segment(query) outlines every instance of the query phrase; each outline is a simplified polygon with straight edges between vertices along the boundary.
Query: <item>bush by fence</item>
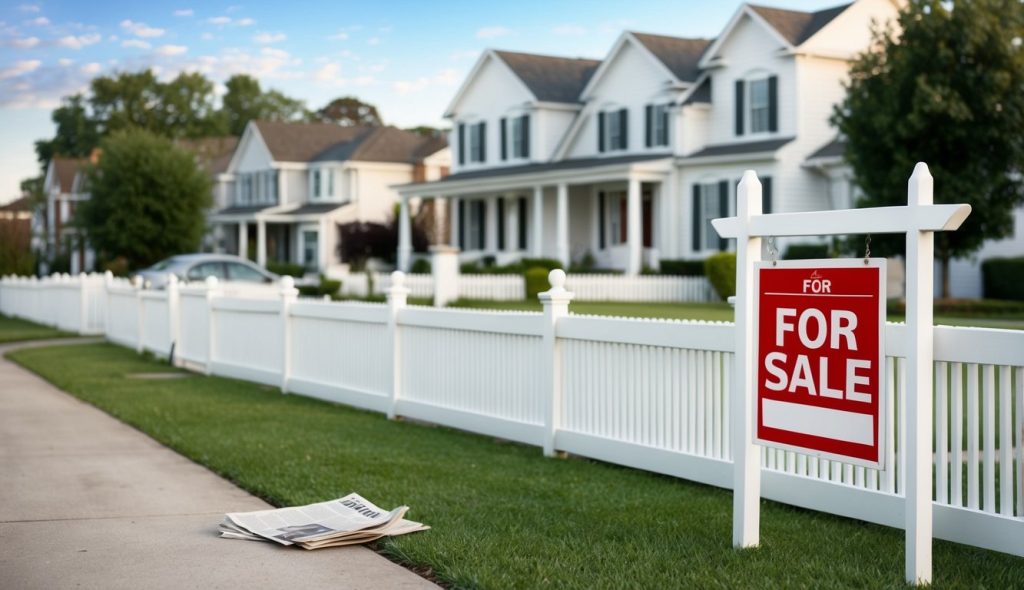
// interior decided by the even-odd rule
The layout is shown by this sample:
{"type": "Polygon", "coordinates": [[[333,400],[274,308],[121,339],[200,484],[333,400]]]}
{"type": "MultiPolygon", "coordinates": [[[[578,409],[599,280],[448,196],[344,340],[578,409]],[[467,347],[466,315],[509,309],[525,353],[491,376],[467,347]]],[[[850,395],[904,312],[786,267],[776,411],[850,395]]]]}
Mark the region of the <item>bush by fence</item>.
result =
{"type": "Polygon", "coordinates": [[[984,298],[1008,300],[1024,301],[1024,257],[1014,257],[1012,258],[989,258],[982,262],[983,286],[984,298]]]}

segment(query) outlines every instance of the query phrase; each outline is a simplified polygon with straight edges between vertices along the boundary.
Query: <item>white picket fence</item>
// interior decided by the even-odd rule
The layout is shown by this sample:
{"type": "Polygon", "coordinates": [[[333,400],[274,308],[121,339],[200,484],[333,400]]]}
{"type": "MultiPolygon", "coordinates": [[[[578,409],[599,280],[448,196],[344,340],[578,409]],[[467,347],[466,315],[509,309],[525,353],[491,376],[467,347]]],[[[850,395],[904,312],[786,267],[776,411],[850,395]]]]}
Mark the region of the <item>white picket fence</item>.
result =
{"type": "MultiPolygon", "coordinates": [[[[629,319],[575,315],[550,303],[542,313],[439,309],[405,305],[406,288],[395,287],[386,304],[300,300],[288,288],[272,298],[251,293],[231,293],[213,281],[203,285],[174,285],[164,291],[146,291],[116,280],[97,290],[77,283],[96,282],[95,276],[39,281],[0,279],[0,312],[53,325],[65,305],[78,309],[106,306],[98,327],[111,341],[166,357],[195,370],[269,384],[290,392],[535,445],[726,488],[733,484],[729,393],[735,330],[731,323],[629,319]],[[74,292],[87,301],[64,298],[74,292]]],[[[937,327],[934,334],[935,375],[934,534],[939,538],[1024,556],[1024,332],[992,329],[937,327]]],[[[908,338],[904,324],[889,324],[886,329],[887,385],[890,403],[886,427],[886,470],[878,471],[791,452],[764,449],[762,453],[762,495],[776,501],[898,528],[904,525],[905,358],[908,338]]]]}
{"type": "MultiPolygon", "coordinates": [[[[656,302],[709,302],[720,301],[709,281],[704,277],[658,276],[632,276],[608,274],[568,274],[566,287],[581,301],[656,302]]],[[[461,274],[456,277],[459,298],[504,301],[523,300],[526,296],[525,281],[521,275],[461,274]]],[[[386,293],[390,285],[390,274],[372,273],[372,288],[366,273],[355,273],[342,277],[342,293],[349,296],[364,297],[370,294],[380,295],[386,293]]],[[[405,283],[412,297],[428,298],[433,296],[435,278],[428,274],[407,274],[405,283]]]]}

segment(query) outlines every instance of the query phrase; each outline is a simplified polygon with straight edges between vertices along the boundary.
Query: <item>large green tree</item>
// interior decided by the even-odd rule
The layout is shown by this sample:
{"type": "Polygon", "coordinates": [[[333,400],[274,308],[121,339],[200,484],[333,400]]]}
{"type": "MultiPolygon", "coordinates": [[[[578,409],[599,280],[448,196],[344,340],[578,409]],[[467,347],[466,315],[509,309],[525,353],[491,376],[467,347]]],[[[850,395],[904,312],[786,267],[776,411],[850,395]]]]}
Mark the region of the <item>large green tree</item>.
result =
{"type": "Polygon", "coordinates": [[[44,167],[55,154],[76,157],[86,157],[99,143],[99,134],[96,123],[89,115],[85,98],[80,93],[64,98],[61,103],[51,114],[51,118],[56,126],[56,133],[53,139],[36,141],[35,146],[37,158],[44,167]]]}
{"type": "Polygon", "coordinates": [[[238,74],[228,79],[226,84],[227,91],[222,101],[222,114],[226,120],[229,132],[234,135],[241,135],[250,120],[289,121],[307,118],[308,114],[302,101],[290,98],[275,90],[263,91],[258,80],[248,75],[238,74]]]}
{"type": "MultiPolygon", "coordinates": [[[[834,109],[833,121],[848,141],[846,155],[863,196],[858,205],[871,207],[906,204],[906,183],[916,161],[927,162],[934,177],[936,203],[969,203],[974,210],[959,231],[936,233],[936,255],[942,264],[942,294],[949,296],[949,260],[974,254],[986,239],[1006,238],[1013,229],[1012,211],[1024,201],[1024,187],[1020,174],[1024,167],[1024,34],[1024,4],[1019,0],[910,0],[900,12],[897,27],[875,28],[872,48],[858,57],[852,67],[845,100],[834,109]]],[[[900,252],[903,241],[877,236],[871,248],[881,253],[900,252]]]]}
{"type": "Polygon", "coordinates": [[[197,165],[193,154],[175,147],[170,140],[137,128],[112,134],[101,142],[103,154],[98,163],[86,172],[91,199],[81,203],[76,215],[76,220],[104,261],[124,257],[130,269],[143,268],[171,255],[197,250],[204,230],[204,210],[210,206],[211,182],[208,175],[197,165]]]}
{"type": "Polygon", "coordinates": [[[347,96],[334,99],[315,113],[314,118],[320,121],[334,123],[344,126],[368,126],[375,127],[382,126],[383,122],[376,106],[362,101],[355,97],[347,96]]]}

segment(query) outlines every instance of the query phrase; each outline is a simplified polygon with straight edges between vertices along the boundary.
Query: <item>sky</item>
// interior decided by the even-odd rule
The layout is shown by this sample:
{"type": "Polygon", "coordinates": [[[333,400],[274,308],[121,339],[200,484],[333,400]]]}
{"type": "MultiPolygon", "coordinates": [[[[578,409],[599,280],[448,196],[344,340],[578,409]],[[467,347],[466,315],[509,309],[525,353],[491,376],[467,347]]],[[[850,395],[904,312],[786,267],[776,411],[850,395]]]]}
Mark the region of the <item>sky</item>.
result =
{"type": "MultiPolygon", "coordinates": [[[[386,124],[407,127],[422,124],[444,127],[443,110],[483,50],[491,48],[576,57],[603,58],[623,29],[684,37],[712,37],[718,34],[741,4],[722,0],[636,0],[631,2],[598,0],[520,0],[514,3],[452,0],[406,1],[245,2],[102,0],[93,2],[0,0],[0,204],[17,197],[20,180],[39,173],[32,142],[54,135],[50,114],[62,97],[87,90],[89,81],[99,75],[152,68],[161,79],[170,79],[182,71],[199,71],[221,85],[232,74],[245,73],[257,77],[265,88],[276,88],[316,109],[338,96],[353,95],[377,106],[386,124]]],[[[811,12],[839,4],[843,0],[761,0],[757,3],[811,12]]]]}

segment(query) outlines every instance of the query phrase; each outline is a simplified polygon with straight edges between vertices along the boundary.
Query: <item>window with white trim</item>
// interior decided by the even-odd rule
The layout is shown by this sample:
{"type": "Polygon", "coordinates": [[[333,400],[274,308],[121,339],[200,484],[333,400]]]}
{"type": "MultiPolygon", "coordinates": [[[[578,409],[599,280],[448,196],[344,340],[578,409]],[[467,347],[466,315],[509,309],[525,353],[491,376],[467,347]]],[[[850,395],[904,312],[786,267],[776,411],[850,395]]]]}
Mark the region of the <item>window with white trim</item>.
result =
{"type": "Polygon", "coordinates": [[[761,133],[769,131],[770,110],[769,89],[769,82],[767,78],[755,80],[749,81],[750,125],[750,133],[761,133]]]}
{"type": "Polygon", "coordinates": [[[701,188],[701,212],[703,220],[702,226],[703,230],[703,234],[701,242],[704,250],[718,250],[720,244],[718,235],[711,224],[712,220],[721,217],[720,201],[721,197],[719,189],[721,185],[717,182],[711,183],[703,184],[701,188]]]}

